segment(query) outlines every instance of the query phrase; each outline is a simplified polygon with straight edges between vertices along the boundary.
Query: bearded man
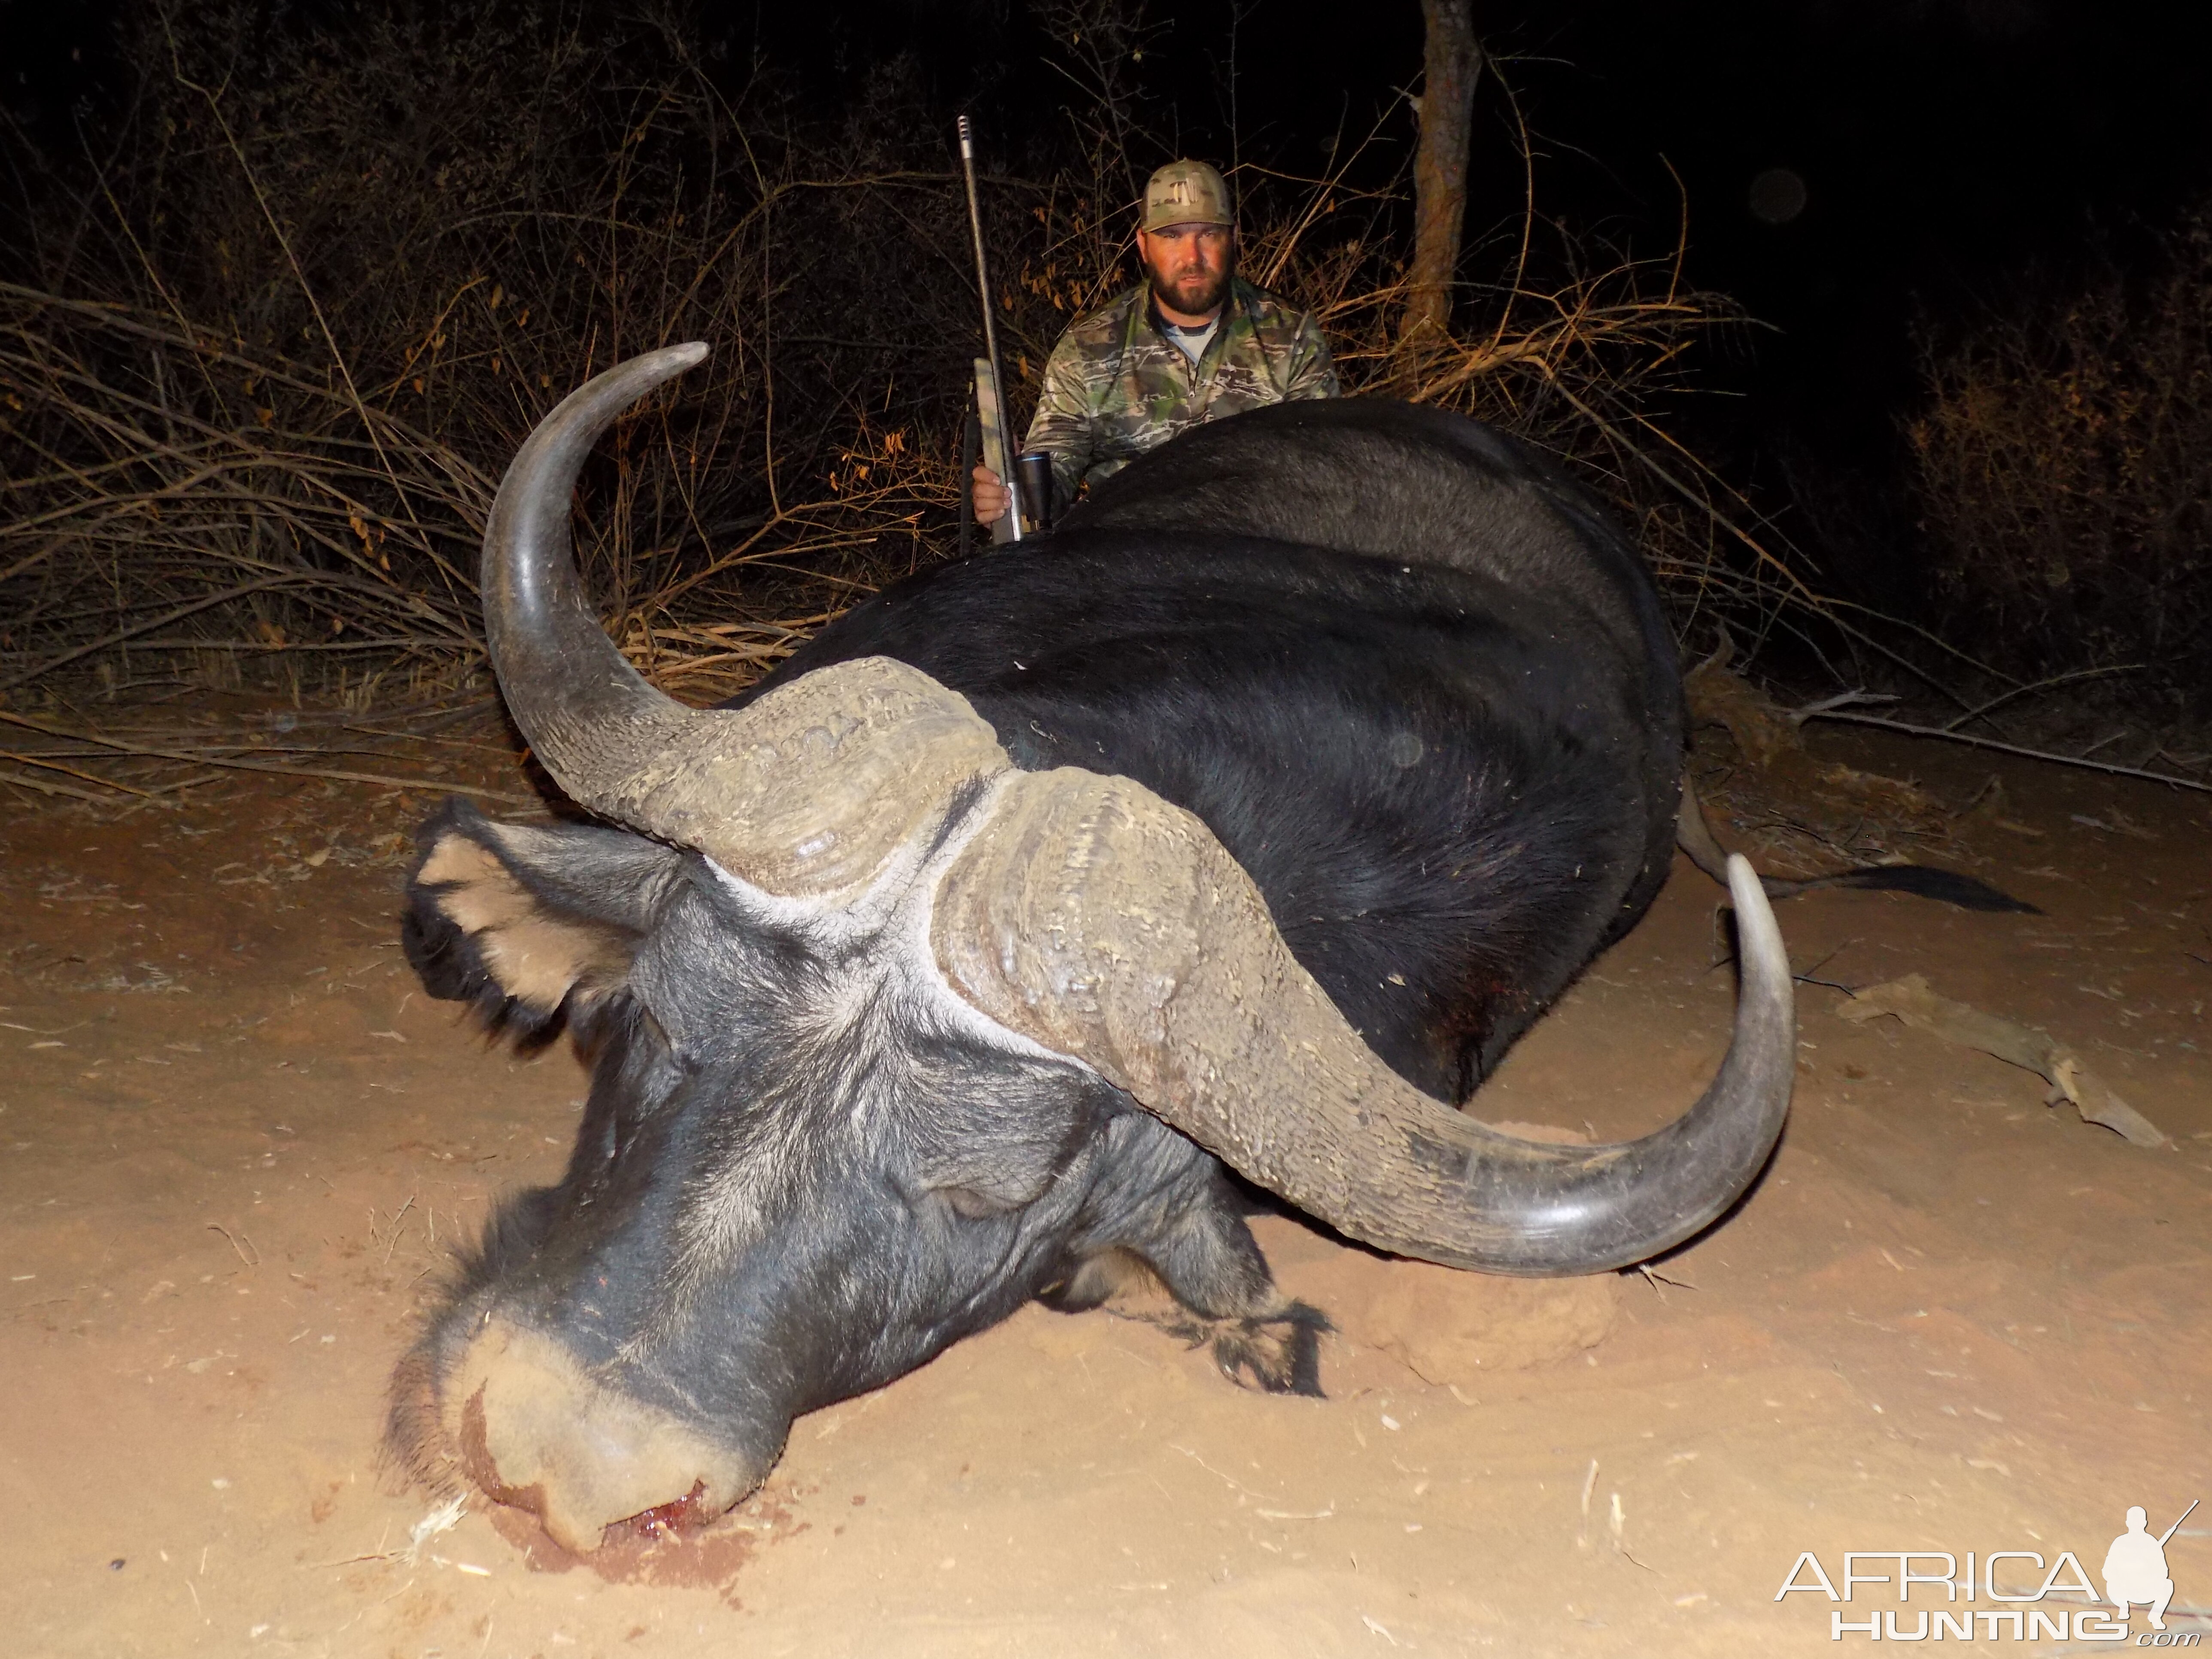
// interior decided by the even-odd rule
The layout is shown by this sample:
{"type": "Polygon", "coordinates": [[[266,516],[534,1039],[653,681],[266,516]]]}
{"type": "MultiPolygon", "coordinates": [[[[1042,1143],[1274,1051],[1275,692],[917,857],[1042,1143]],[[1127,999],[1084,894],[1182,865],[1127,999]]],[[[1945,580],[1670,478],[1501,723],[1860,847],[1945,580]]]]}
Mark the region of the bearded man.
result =
{"type": "MultiPolygon", "coordinates": [[[[1236,232],[1224,179],[1206,163],[1182,159],[1158,169],[1147,184],[1136,246],[1147,278],[1070,325],[1051,353],[1025,447],[1052,455],[1055,519],[1085,484],[1097,483],[1190,426],[1269,404],[1338,396],[1339,381],[1314,316],[1236,276],[1236,232]]],[[[970,480],[975,519],[988,526],[1006,511],[1009,494],[996,473],[978,465],[970,480]]]]}

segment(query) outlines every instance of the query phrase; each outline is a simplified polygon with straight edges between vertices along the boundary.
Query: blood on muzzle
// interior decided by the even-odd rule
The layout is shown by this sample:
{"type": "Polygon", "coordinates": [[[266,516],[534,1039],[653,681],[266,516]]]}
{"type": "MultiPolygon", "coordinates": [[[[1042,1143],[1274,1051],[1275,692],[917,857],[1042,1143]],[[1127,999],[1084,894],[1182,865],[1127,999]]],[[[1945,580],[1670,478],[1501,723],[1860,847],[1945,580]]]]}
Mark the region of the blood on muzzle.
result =
{"type": "Polygon", "coordinates": [[[556,1340],[495,1317],[470,1342],[442,1392],[447,1433],[469,1479],[495,1501],[535,1514],[550,1537],[572,1553],[586,1555],[601,1546],[606,1528],[653,1512],[686,1509],[702,1521],[718,1516],[749,1493],[763,1475],[741,1455],[654,1407],[593,1378],[556,1340]]]}

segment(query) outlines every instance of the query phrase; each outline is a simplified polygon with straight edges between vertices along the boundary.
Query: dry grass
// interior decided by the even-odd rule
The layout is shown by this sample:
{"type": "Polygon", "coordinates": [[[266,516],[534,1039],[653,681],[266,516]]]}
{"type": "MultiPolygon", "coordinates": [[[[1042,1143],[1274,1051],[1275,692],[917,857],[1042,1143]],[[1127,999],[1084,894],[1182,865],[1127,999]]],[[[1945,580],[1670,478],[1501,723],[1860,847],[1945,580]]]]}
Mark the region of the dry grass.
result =
{"type": "Polygon", "coordinates": [[[1923,522],[1937,549],[1936,574],[1956,635],[2024,678],[2130,665],[2130,697],[2152,690],[2176,700],[2172,714],[2212,715],[2212,220],[2199,215],[2164,240],[2155,274],[2131,283],[2115,273],[2068,290],[2045,289],[1957,337],[1929,336],[1923,345],[1928,406],[1910,428],[1923,522]]]}
{"type": "MultiPolygon", "coordinates": [[[[757,672],[851,596],[929,555],[922,523],[948,516],[951,468],[927,435],[957,426],[951,392],[899,404],[878,337],[843,340],[814,319],[864,317],[957,218],[915,222],[906,198],[927,191],[861,132],[806,136],[769,94],[734,100],[672,40],[642,30],[612,43],[543,18],[496,28],[477,15],[368,22],[357,59],[313,37],[261,41],[252,13],[196,18],[188,41],[157,8],[136,18],[139,97],[112,157],[35,177],[12,283],[1,287],[0,689],[127,690],[186,675],[218,686],[251,680],[319,695],[467,681],[483,665],[472,573],[497,475],[531,425],[570,386],[638,349],[694,337],[715,343],[709,364],[622,422],[587,473],[579,501],[579,555],[617,637],[646,666],[708,694],[757,672]]],[[[908,341],[941,337],[957,295],[892,319],[908,341]]]]}

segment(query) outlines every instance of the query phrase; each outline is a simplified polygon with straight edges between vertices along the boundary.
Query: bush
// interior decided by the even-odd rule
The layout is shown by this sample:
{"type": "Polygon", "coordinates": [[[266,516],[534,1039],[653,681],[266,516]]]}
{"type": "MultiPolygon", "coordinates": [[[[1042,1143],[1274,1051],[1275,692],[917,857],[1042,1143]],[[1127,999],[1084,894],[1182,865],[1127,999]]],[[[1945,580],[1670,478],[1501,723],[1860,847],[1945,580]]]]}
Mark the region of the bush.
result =
{"type": "Polygon", "coordinates": [[[2132,283],[2110,273],[2067,291],[2047,289],[1957,337],[1923,340],[1928,406],[1908,427],[1923,526],[1935,550],[1934,572],[1950,627],[1991,660],[2031,680],[2090,667],[2142,665],[2149,684],[2205,711],[2212,706],[2212,220],[2200,214],[2163,239],[2154,275],[2132,283]]]}
{"type": "Polygon", "coordinates": [[[627,355],[678,339],[712,340],[708,363],[624,422],[588,471],[580,499],[579,555],[618,639],[649,666],[755,672],[841,600],[924,557],[923,509],[945,519],[966,362],[940,343],[961,336],[974,301],[936,268],[965,234],[957,200],[884,134],[919,125],[896,81],[856,100],[853,125],[808,126],[770,82],[726,85],[681,30],[484,3],[362,10],[337,34],[267,25],[264,8],[125,11],[121,56],[132,78],[100,156],[31,173],[1,297],[0,688],[90,661],[109,679],[163,672],[165,651],[206,665],[278,657],[290,670],[398,662],[443,673],[481,659],[473,576],[485,512],[507,457],[559,395],[627,355]]]}

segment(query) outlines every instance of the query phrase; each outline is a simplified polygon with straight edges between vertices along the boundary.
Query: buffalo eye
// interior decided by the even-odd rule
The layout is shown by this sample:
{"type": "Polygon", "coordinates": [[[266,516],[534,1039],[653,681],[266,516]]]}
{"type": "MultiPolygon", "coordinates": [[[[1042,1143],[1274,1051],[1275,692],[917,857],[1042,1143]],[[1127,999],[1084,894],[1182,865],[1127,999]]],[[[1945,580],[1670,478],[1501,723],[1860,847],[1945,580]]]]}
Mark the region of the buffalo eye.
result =
{"type": "Polygon", "coordinates": [[[934,1189],[956,1213],[967,1219],[981,1219],[1006,1215],[1021,1207],[1021,1204],[972,1187],[945,1186],[934,1189]]]}

